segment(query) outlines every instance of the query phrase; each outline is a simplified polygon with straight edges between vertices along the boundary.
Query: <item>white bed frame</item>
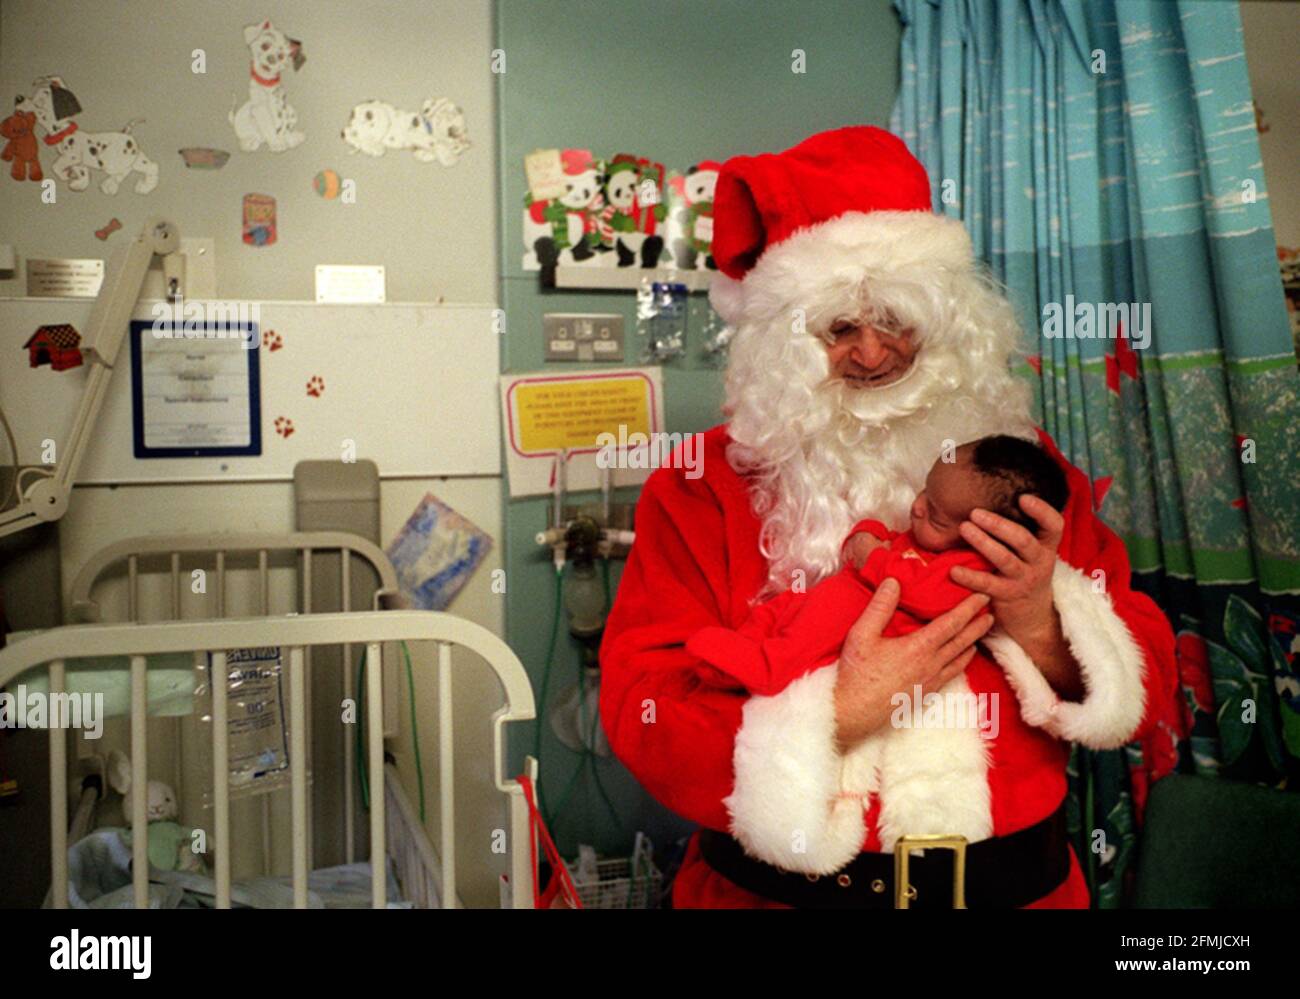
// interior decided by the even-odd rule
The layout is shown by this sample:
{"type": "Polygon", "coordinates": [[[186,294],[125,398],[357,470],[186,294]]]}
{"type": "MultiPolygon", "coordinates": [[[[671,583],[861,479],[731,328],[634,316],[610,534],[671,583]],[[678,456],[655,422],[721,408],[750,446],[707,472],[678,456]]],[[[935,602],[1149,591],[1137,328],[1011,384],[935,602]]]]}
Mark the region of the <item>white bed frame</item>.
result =
{"type": "MultiPolygon", "coordinates": [[[[131,678],[130,753],[133,769],[130,795],[135,906],[148,905],[147,817],[147,656],[165,653],[210,653],[215,676],[224,669],[226,649],[270,646],[288,650],[293,893],[295,907],[307,907],[309,862],[306,746],[311,649],[318,646],[342,645],[347,663],[352,645],[365,646],[368,772],[384,775],[384,793],[372,796],[369,820],[373,906],[386,906],[386,846],[406,897],[415,904],[428,904],[435,893],[444,908],[457,908],[451,646],[461,645],[480,656],[495,673],[505,693],[505,704],[492,714],[494,786],[508,797],[510,809],[510,906],[533,907],[532,853],[527,805],[520,782],[506,777],[505,723],[535,718],[533,693],[521,662],[503,641],[479,625],[446,613],[404,610],[349,611],[351,555],[366,559],[379,575],[376,606],[396,596],[395,572],[382,551],[360,537],[330,531],[281,535],[254,534],[136,538],[108,547],[90,560],[74,582],[71,603],[75,617],[97,619],[98,610],[90,595],[97,580],[114,566],[126,563],[128,586],[128,623],[67,625],[21,639],[0,651],[0,687],[8,687],[29,671],[48,670],[50,699],[65,692],[66,659],[113,655],[129,658],[131,678]],[[438,687],[441,856],[435,851],[405,793],[395,768],[384,763],[385,699],[382,664],[383,642],[431,641],[438,644],[438,687]],[[218,618],[139,623],[139,562],[152,556],[166,555],[172,578],[172,615],[181,616],[181,562],[203,552],[215,556],[218,618]],[[257,552],[262,610],[268,609],[268,569],[276,556],[288,551],[302,558],[302,613],[225,619],[226,553],[257,552]],[[341,551],[342,612],[310,612],[312,554],[341,551]]],[[[226,698],[214,696],[212,735],[216,907],[231,907],[229,770],[226,698]]],[[[52,906],[68,906],[68,742],[66,729],[50,728],[52,906]]],[[[352,858],[351,737],[344,736],[348,763],[341,777],[348,804],[347,855],[352,858]]],[[[90,825],[93,800],[83,796],[71,833],[76,835],[90,825]]],[[[525,759],[525,773],[536,780],[536,760],[525,759]]],[[[343,670],[347,696],[352,696],[350,669],[343,670]]]]}

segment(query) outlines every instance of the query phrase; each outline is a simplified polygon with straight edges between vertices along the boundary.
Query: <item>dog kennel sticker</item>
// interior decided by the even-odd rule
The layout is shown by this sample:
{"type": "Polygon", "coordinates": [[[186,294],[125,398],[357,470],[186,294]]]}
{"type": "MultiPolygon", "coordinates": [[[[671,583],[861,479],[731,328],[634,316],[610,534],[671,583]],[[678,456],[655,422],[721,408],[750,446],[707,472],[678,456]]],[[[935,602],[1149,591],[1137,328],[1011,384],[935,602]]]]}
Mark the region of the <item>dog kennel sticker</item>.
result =
{"type": "Polygon", "coordinates": [[[19,96],[15,111],[33,114],[44,143],[56,154],[49,171],[72,191],[83,191],[88,188],[94,174],[103,174],[99,186],[104,194],[115,195],[124,180],[134,173],[140,174],[134,186],[135,194],[148,194],[158,185],[159,166],[143,154],[131,130],[144,119],[134,119],[114,131],[81,131],[82,104],[59,76],[37,78],[29,96],[19,96]]]}
{"type": "Polygon", "coordinates": [[[377,157],[382,156],[389,150],[410,150],[415,159],[421,162],[438,162],[444,166],[454,165],[469,146],[464,117],[460,108],[449,99],[430,97],[421,104],[418,110],[404,110],[384,101],[370,100],[355,105],[340,135],[351,151],[377,157]]]}
{"type": "MultiPolygon", "coordinates": [[[[281,647],[228,649],[225,662],[227,674],[223,686],[220,677],[212,676],[214,696],[226,695],[230,779],[232,792],[268,783],[289,769],[288,735],[284,709],[284,663],[281,647]]],[[[209,673],[211,677],[211,654],[209,655],[209,673]]]]}
{"type": "Polygon", "coordinates": [[[304,141],[305,133],[298,129],[298,115],[288,101],[284,75],[287,71],[298,72],[305,61],[301,43],[288,37],[268,20],[244,27],[243,38],[249,54],[248,99],[240,106],[237,97],[227,117],[243,152],[253,152],[264,148],[272,152],[282,152],[296,147],[304,141]]]}

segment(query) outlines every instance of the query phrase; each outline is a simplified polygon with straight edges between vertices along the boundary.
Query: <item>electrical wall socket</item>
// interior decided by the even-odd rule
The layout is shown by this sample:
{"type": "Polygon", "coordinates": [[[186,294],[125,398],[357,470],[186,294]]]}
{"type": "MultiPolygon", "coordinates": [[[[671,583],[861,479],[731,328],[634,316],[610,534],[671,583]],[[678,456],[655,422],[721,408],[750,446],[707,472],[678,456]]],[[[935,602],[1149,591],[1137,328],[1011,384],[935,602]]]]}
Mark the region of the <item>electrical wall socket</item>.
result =
{"type": "Polygon", "coordinates": [[[549,313],[544,315],[544,360],[579,362],[605,361],[620,362],[624,361],[624,317],[620,314],[565,314],[549,313]]]}

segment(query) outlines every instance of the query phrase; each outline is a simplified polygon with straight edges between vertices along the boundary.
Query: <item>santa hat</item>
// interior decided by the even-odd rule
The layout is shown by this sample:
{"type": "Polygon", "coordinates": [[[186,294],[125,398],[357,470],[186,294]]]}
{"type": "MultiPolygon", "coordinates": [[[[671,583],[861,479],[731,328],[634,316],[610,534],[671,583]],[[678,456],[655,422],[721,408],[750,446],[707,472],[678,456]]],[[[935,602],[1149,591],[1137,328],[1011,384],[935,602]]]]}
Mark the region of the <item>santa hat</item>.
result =
{"type": "Polygon", "coordinates": [[[867,273],[883,279],[928,265],[968,270],[974,263],[970,239],[960,222],[932,212],[930,183],[925,169],[894,134],[872,126],[852,126],[820,133],[781,153],[731,157],[721,168],[714,198],[712,255],[719,270],[710,284],[710,303],[727,324],[769,321],[795,307],[836,306],[867,273]]]}

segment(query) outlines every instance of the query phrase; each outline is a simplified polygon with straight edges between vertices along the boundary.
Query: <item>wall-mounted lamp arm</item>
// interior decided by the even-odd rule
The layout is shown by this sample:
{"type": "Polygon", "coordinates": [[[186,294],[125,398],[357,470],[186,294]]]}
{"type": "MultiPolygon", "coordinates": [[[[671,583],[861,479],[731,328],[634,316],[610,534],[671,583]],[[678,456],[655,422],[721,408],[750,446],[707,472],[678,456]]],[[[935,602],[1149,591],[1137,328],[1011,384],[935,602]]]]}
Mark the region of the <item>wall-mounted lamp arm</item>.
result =
{"type": "Polygon", "coordinates": [[[0,514],[0,536],[12,534],[42,522],[56,521],[64,515],[79,466],[84,458],[101,409],[121,344],[126,334],[145,278],[155,255],[163,257],[165,280],[169,298],[181,293],[179,229],[170,222],[158,217],[147,222],[137,237],[113,256],[91,314],[82,349],[90,368],[72,430],[53,471],[30,476],[30,484],[21,491],[17,506],[0,514]]]}

